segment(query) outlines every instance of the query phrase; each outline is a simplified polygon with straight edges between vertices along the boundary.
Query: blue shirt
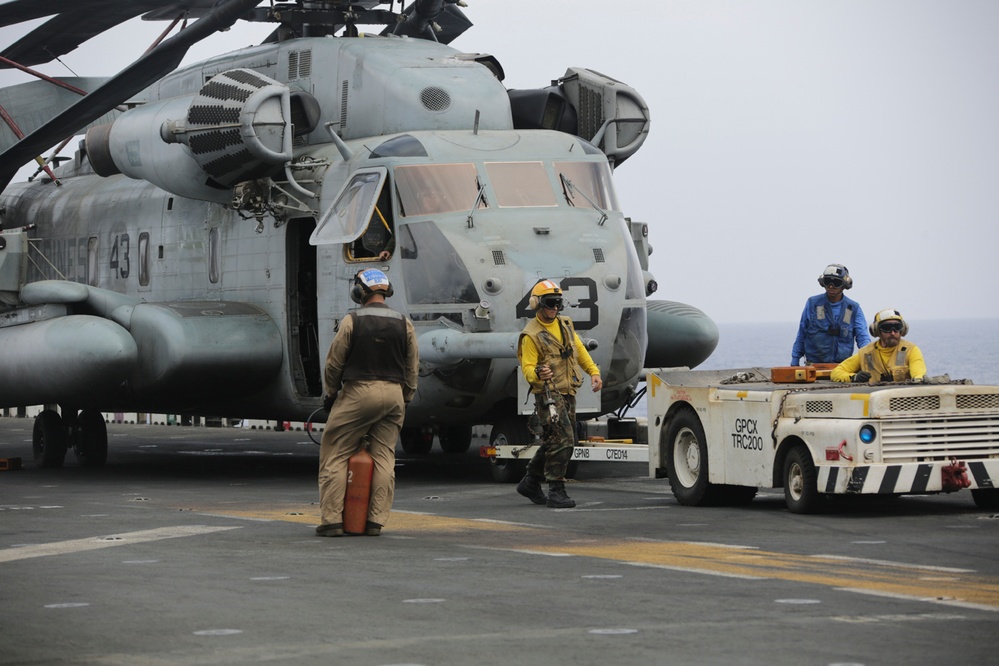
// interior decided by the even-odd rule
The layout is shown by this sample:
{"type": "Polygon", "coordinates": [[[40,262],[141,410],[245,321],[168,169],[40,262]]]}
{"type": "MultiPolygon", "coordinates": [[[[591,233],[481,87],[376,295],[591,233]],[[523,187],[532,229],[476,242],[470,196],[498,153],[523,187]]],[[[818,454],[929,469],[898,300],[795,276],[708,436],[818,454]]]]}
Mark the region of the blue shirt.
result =
{"type": "Polygon", "coordinates": [[[830,302],[825,293],[809,297],[802,313],[796,338],[792,348],[791,365],[798,366],[803,356],[809,364],[818,363],[840,363],[853,354],[855,341],[858,349],[870,343],[866,319],[858,303],[844,296],[837,304],[830,302]]]}

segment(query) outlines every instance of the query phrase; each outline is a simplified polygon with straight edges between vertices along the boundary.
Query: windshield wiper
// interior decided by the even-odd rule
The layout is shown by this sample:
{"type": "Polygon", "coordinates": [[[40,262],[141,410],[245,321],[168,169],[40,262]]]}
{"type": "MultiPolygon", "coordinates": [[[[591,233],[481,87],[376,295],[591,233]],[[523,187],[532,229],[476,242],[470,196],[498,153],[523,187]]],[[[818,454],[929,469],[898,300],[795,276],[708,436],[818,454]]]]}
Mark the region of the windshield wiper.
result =
{"type": "Polygon", "coordinates": [[[602,226],[608,218],[608,214],[599,206],[584,192],[576,188],[570,179],[564,173],[560,173],[560,178],[567,195],[567,200],[569,204],[575,206],[572,200],[576,193],[583,197],[593,208],[601,213],[601,217],[597,225],[602,226]]]}
{"type": "Polygon", "coordinates": [[[467,228],[473,228],[474,225],[473,220],[473,214],[480,202],[484,201],[485,184],[480,182],[476,178],[476,183],[478,186],[478,191],[477,196],[471,208],[467,217],[467,228]]]}

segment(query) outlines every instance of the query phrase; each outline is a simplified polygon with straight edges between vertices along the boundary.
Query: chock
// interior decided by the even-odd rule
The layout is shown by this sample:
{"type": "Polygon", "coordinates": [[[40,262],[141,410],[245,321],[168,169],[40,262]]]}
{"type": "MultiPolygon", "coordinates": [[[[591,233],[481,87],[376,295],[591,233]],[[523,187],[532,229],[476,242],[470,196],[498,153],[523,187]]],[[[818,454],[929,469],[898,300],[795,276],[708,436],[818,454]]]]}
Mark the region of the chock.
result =
{"type": "Polygon", "coordinates": [[[14,457],[12,458],[0,458],[0,471],[12,471],[21,469],[21,457],[14,457]]]}

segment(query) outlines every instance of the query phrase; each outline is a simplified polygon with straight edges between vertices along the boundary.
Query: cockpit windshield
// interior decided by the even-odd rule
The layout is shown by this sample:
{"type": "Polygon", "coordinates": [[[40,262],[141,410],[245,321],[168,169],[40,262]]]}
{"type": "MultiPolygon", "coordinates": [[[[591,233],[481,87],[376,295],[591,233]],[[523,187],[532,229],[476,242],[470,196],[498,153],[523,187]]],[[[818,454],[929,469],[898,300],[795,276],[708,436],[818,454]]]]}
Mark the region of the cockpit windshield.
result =
{"type": "Polygon", "coordinates": [[[594,162],[555,162],[554,166],[562,185],[563,193],[568,203],[574,207],[587,208],[597,208],[603,211],[612,210],[616,211],[620,210],[611,182],[611,177],[609,169],[606,165],[594,162]]]}
{"type": "MultiPolygon", "coordinates": [[[[470,163],[458,163],[456,164],[437,164],[403,165],[395,167],[394,172],[402,215],[407,217],[455,212],[468,212],[476,202],[480,189],[476,167],[470,163]]],[[[486,202],[482,199],[477,207],[486,208],[486,202]]]]}
{"type": "Polygon", "coordinates": [[[552,207],[557,205],[549,177],[542,162],[493,162],[485,164],[486,170],[496,196],[498,207],[552,207]]]}

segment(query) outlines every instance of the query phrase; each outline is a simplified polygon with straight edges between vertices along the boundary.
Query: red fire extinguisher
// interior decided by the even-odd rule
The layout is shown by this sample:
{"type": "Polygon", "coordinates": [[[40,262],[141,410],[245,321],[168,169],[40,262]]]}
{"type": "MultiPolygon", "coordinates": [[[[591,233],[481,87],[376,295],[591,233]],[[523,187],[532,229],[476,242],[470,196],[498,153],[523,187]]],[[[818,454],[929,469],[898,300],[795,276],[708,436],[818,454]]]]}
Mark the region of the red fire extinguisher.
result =
{"type": "Polygon", "coordinates": [[[373,458],[368,454],[366,443],[348,459],[348,471],[345,502],[343,513],[343,528],[345,533],[352,534],[365,534],[374,466],[373,458]]]}

